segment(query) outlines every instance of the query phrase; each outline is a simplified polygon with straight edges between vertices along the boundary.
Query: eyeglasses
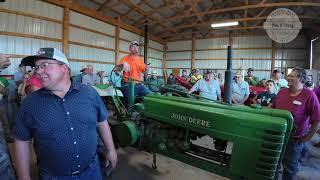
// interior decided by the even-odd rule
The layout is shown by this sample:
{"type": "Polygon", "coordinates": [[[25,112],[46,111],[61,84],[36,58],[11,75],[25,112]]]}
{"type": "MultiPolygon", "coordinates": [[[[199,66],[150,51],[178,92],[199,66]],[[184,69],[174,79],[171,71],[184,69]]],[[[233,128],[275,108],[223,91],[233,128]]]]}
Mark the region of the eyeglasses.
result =
{"type": "Polygon", "coordinates": [[[57,64],[61,65],[61,63],[48,62],[44,62],[38,65],[35,65],[34,70],[37,71],[41,68],[41,69],[45,69],[51,64],[57,64]]]}

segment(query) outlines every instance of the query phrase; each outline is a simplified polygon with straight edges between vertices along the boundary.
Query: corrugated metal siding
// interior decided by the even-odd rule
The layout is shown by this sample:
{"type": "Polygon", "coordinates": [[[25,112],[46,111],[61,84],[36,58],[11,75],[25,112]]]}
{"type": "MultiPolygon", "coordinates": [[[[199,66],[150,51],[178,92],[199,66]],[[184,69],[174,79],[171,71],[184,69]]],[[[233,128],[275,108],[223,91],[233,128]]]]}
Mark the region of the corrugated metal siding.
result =
{"type": "MultiPolygon", "coordinates": [[[[250,59],[254,58],[261,59],[272,59],[272,50],[256,49],[254,50],[233,50],[233,58],[238,59],[242,59],[246,60],[246,58],[250,59]]],[[[271,68],[269,67],[268,67],[269,69],[271,68]]],[[[225,57],[226,59],[226,56],[225,57]]]]}
{"type": "Polygon", "coordinates": [[[129,48],[130,42],[125,41],[121,40],[119,42],[119,49],[120,51],[124,51],[129,52],[129,48]]]}
{"type": "Polygon", "coordinates": [[[191,61],[167,61],[167,68],[190,68],[191,66],[191,61]]]}
{"type": "Polygon", "coordinates": [[[115,49],[115,39],[110,37],[95,33],[71,27],[70,30],[70,41],[73,41],[91,45],[108,48],[115,49]]]}
{"type": "Polygon", "coordinates": [[[128,31],[123,29],[120,29],[120,38],[130,41],[136,41],[140,43],[140,44],[144,44],[144,37],[143,37],[139,35],[128,31]]]}
{"type": "Polygon", "coordinates": [[[287,48],[285,47],[294,48],[306,48],[307,46],[307,41],[305,36],[301,35],[298,36],[292,41],[288,43],[282,44],[276,43],[276,47],[282,47],[287,48]]]}
{"type": "Polygon", "coordinates": [[[185,41],[169,42],[167,43],[168,49],[168,51],[172,51],[187,50],[192,50],[192,41],[188,40],[190,41],[185,41]]]}
{"type": "Polygon", "coordinates": [[[90,17],[73,11],[71,11],[70,16],[70,23],[76,25],[84,27],[101,32],[107,34],[115,36],[115,26],[108,24],[96,19],[90,17]]]}
{"type": "Polygon", "coordinates": [[[320,39],[317,40],[313,42],[312,58],[313,64],[313,68],[318,69],[316,70],[320,70],[320,39]]]}
{"type": "Polygon", "coordinates": [[[63,18],[63,8],[62,8],[58,6],[47,3],[41,1],[35,0],[8,0],[4,2],[2,2],[0,3],[0,7],[6,9],[14,10],[19,11],[26,13],[42,16],[58,20],[62,20],[63,18]]]}
{"type": "Polygon", "coordinates": [[[197,60],[199,61],[195,61],[195,67],[201,69],[226,69],[227,65],[227,61],[223,60],[197,60]]]}
{"type": "Polygon", "coordinates": [[[232,43],[233,48],[259,48],[268,47],[272,47],[272,43],[271,39],[267,36],[240,36],[238,37],[233,37],[233,45],[232,43]]]}
{"type": "Polygon", "coordinates": [[[214,58],[214,59],[218,58],[222,59],[226,59],[227,55],[227,50],[208,50],[204,51],[196,51],[195,54],[195,58],[196,60],[201,59],[207,59],[214,58]]]}
{"type": "Polygon", "coordinates": [[[62,37],[62,25],[57,23],[52,22],[24,16],[8,13],[0,12],[0,31],[13,32],[41,36],[61,39],[62,37]]]}
{"type": "Polygon", "coordinates": [[[191,51],[189,52],[167,52],[167,58],[168,60],[173,59],[190,59],[191,62],[191,51]]]}
{"type": "MultiPolygon", "coordinates": [[[[61,50],[63,48],[62,47],[61,43],[36,39],[20,37],[12,36],[8,36],[0,35],[0,53],[8,54],[23,55],[27,56],[29,55],[36,54],[40,47],[53,47],[61,50]]],[[[17,68],[20,63],[21,59],[22,58],[13,58],[9,60],[11,60],[12,64],[8,69],[2,71],[0,74],[7,75],[13,75],[16,70],[17,72],[17,68]]]]}
{"type": "Polygon", "coordinates": [[[114,61],[115,53],[112,51],[105,50],[93,48],[86,47],[70,44],[69,58],[73,59],[77,59],[92,60],[102,62],[107,62],[114,63],[114,61]]]}
{"type": "Polygon", "coordinates": [[[149,47],[151,47],[159,50],[163,50],[163,45],[155,41],[149,40],[149,47]]]}
{"type": "Polygon", "coordinates": [[[227,48],[227,47],[229,43],[229,39],[227,38],[217,38],[213,39],[206,39],[196,40],[196,44],[195,48],[198,50],[202,49],[206,49],[223,48],[227,48]]]}

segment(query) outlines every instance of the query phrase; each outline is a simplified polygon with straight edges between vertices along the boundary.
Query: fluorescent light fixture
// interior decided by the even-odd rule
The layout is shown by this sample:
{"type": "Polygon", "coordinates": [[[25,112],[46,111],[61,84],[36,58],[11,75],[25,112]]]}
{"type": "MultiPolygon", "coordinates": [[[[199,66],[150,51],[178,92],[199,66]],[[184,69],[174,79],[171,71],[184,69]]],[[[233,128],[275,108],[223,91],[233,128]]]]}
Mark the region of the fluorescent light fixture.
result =
{"type": "Polygon", "coordinates": [[[219,23],[215,23],[211,24],[212,29],[213,28],[224,27],[231,26],[235,26],[239,25],[239,22],[237,21],[233,21],[235,22],[231,22],[219,23]]]}

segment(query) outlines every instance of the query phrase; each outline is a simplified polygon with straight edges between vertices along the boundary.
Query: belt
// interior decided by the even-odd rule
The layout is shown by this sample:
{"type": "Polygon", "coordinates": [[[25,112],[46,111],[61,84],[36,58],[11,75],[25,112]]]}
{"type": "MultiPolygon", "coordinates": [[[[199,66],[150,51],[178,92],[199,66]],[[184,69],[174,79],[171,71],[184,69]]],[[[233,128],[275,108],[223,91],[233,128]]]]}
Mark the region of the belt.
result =
{"type": "Polygon", "coordinates": [[[71,176],[74,177],[72,176],[76,176],[80,175],[80,171],[76,171],[72,173],[71,176]]]}
{"type": "Polygon", "coordinates": [[[100,162],[96,162],[97,154],[92,158],[92,161],[91,159],[90,163],[80,170],[75,171],[70,174],[72,175],[68,174],[63,176],[73,176],[71,177],[75,176],[78,176],[82,174],[84,172],[94,163],[98,163],[100,162]]]}

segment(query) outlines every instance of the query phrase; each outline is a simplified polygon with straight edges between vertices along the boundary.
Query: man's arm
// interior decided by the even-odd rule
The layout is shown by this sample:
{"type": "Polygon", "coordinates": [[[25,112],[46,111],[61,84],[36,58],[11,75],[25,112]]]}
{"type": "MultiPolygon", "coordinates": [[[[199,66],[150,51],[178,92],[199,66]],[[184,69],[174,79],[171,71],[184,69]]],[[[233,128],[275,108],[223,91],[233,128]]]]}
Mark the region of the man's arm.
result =
{"type": "Polygon", "coordinates": [[[241,100],[240,104],[244,104],[245,101],[249,98],[249,94],[245,94],[247,95],[241,100]]]}
{"type": "Polygon", "coordinates": [[[319,121],[316,121],[312,123],[307,135],[300,137],[294,137],[297,139],[297,143],[301,143],[309,141],[317,131],[319,129],[320,123],[319,121]]]}
{"type": "Polygon", "coordinates": [[[0,86],[0,94],[5,95],[7,94],[7,88],[1,85],[0,86]]]}
{"type": "Polygon", "coordinates": [[[98,125],[98,130],[101,138],[107,150],[106,155],[107,161],[108,159],[111,163],[114,169],[117,163],[117,155],[113,141],[113,140],[110,128],[108,123],[106,119],[105,121],[99,122],[98,125]]]}
{"type": "Polygon", "coordinates": [[[24,141],[16,139],[15,138],[14,149],[14,157],[15,167],[18,178],[18,180],[31,180],[30,175],[30,141],[24,141]]]}

